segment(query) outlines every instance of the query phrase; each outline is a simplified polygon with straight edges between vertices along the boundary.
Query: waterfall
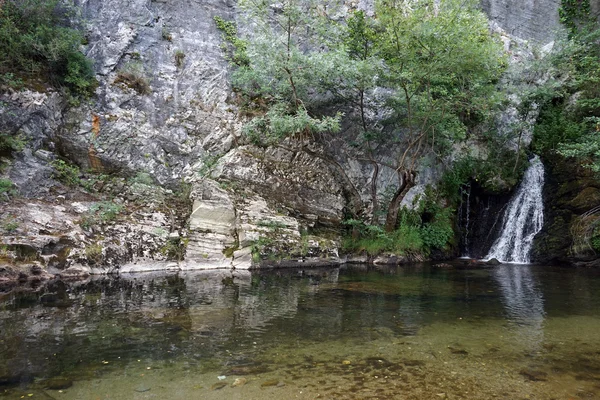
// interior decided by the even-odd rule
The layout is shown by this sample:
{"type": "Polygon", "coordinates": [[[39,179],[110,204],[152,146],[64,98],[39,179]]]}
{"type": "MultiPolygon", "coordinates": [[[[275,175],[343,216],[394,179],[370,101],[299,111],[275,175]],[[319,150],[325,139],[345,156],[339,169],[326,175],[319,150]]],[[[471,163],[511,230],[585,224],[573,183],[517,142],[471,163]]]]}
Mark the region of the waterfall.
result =
{"type": "Polygon", "coordinates": [[[461,257],[465,258],[469,258],[470,254],[469,232],[470,224],[470,215],[471,211],[470,208],[471,182],[465,187],[461,187],[461,194],[459,212],[459,225],[461,228],[461,246],[462,250],[461,257]],[[466,197],[465,201],[462,200],[466,197]]]}
{"type": "Polygon", "coordinates": [[[536,155],[530,162],[529,166],[520,185],[509,203],[505,213],[499,237],[495,241],[485,259],[497,258],[500,262],[526,264],[530,262],[529,254],[535,235],[541,230],[543,223],[543,207],[542,190],[544,179],[544,169],[540,158],[536,155]]]}

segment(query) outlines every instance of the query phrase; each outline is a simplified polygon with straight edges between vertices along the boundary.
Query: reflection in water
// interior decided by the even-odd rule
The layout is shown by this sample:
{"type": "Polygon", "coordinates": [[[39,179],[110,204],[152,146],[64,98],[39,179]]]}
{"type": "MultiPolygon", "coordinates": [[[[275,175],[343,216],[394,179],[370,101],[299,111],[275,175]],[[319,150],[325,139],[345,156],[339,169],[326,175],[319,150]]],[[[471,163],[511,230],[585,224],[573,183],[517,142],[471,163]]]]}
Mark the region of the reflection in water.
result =
{"type": "Polygon", "coordinates": [[[75,380],[74,388],[59,396],[64,400],[105,397],[130,400],[133,393],[150,393],[156,398],[242,398],[246,399],[317,398],[397,398],[397,393],[406,393],[405,399],[437,398],[439,393],[449,393],[449,398],[481,399],[496,398],[548,398],[558,387],[567,399],[572,389],[596,390],[585,382],[600,382],[600,338],[599,297],[600,277],[587,270],[578,275],[571,270],[561,271],[526,265],[501,265],[495,268],[445,269],[417,266],[376,268],[359,266],[325,269],[249,272],[202,271],[168,275],[147,274],[97,279],[70,286],[58,282],[48,286],[42,294],[12,294],[0,306],[0,398],[5,389],[15,400],[28,395],[18,390],[42,391],[44,379],[59,376],[75,380]],[[523,376],[542,377],[554,368],[562,374],[532,386],[523,376]],[[227,376],[229,386],[213,391],[218,376],[227,376]],[[231,386],[240,375],[248,379],[243,389],[231,386]],[[545,369],[521,372],[535,361],[545,369]],[[151,393],[137,381],[146,376],[151,393]],[[260,385],[274,382],[276,393],[260,385]]]}
{"type": "Polygon", "coordinates": [[[502,301],[509,320],[515,327],[516,340],[528,345],[531,351],[537,350],[542,345],[544,338],[543,324],[545,316],[543,295],[535,276],[533,274],[530,265],[524,265],[504,264],[496,267],[493,271],[493,276],[495,280],[500,288],[502,295],[502,301]]]}

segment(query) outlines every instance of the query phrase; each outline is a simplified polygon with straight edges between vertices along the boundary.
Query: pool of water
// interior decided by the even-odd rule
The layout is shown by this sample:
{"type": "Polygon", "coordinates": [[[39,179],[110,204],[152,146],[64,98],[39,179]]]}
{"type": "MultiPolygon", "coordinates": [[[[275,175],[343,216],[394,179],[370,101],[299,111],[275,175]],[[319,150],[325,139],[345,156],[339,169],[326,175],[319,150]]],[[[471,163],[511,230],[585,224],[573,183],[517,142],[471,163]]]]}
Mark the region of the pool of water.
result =
{"type": "Polygon", "coordinates": [[[600,271],[523,265],[441,268],[419,265],[384,268],[355,265],[332,269],[301,269],[258,272],[207,272],[129,275],[116,278],[101,278],[75,284],[53,283],[38,293],[0,294],[0,398],[83,399],[542,399],[600,399],[600,271]]]}

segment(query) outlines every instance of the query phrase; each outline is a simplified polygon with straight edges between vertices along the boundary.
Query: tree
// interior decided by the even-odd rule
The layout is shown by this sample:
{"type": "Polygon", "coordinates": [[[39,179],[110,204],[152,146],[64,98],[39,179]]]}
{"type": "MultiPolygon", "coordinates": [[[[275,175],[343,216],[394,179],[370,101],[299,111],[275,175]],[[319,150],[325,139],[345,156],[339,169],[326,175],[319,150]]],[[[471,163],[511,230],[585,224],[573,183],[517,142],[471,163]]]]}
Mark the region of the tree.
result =
{"type": "Polygon", "coordinates": [[[318,116],[312,111],[317,101],[314,95],[317,91],[314,78],[318,58],[324,51],[318,45],[319,29],[325,29],[318,23],[321,19],[322,8],[314,1],[290,0],[279,2],[268,0],[243,0],[240,5],[251,23],[252,31],[248,38],[248,44],[245,50],[249,61],[247,65],[241,65],[233,74],[233,86],[252,99],[259,99],[267,106],[262,110],[263,114],[253,119],[246,126],[246,132],[256,141],[269,144],[294,135],[304,140],[315,134],[327,131],[339,131],[340,114],[332,116],[318,116]]]}
{"type": "MultiPolygon", "coordinates": [[[[378,208],[377,178],[380,166],[386,166],[396,170],[398,177],[398,187],[389,206],[386,218],[386,228],[389,232],[395,228],[401,201],[415,181],[419,161],[428,151],[444,158],[455,142],[464,139],[471,127],[485,118],[495,103],[495,84],[505,64],[500,43],[490,35],[484,15],[479,11],[475,0],[382,0],[376,3],[377,17],[369,17],[362,11],[353,12],[345,21],[333,18],[336,12],[312,0],[285,0],[280,3],[269,0],[244,0],[241,4],[246,15],[251,32],[243,37],[247,42],[244,47],[248,62],[238,66],[233,75],[233,85],[246,99],[247,104],[257,105],[253,110],[254,117],[246,126],[246,131],[255,142],[281,145],[282,140],[293,138],[302,145],[298,148],[325,159],[333,165],[346,186],[353,186],[340,165],[325,155],[317,154],[305,145],[327,132],[338,132],[342,114],[327,115],[328,105],[334,104],[356,116],[362,135],[361,146],[366,160],[373,165],[371,192],[374,215],[378,208]],[[377,152],[381,145],[400,149],[392,163],[383,161],[377,152]],[[383,94],[374,97],[376,89],[383,94]]],[[[353,188],[354,214],[358,213],[360,198],[353,188]]]]}
{"type": "Polygon", "coordinates": [[[501,44],[492,37],[488,30],[486,17],[478,10],[476,1],[466,0],[383,0],[377,3],[377,13],[384,32],[380,40],[381,53],[386,63],[387,69],[384,79],[385,85],[394,91],[387,101],[392,115],[388,120],[393,142],[400,145],[403,150],[398,153],[394,167],[398,175],[398,187],[392,198],[386,219],[386,230],[391,231],[395,227],[401,201],[415,181],[417,163],[426,150],[443,157],[450,150],[453,144],[465,138],[470,127],[484,119],[495,104],[495,85],[505,65],[501,44]]]}

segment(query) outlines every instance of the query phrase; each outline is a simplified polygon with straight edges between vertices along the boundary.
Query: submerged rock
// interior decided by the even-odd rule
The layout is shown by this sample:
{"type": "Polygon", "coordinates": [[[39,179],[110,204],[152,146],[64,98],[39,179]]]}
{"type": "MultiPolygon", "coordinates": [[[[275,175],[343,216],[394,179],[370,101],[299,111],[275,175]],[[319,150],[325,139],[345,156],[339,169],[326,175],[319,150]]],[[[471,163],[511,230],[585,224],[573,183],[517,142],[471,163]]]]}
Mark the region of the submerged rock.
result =
{"type": "Polygon", "coordinates": [[[265,387],[270,387],[277,386],[279,387],[282,382],[280,380],[276,379],[273,379],[269,380],[262,382],[260,386],[264,388],[265,387]]]}
{"type": "Polygon", "coordinates": [[[547,381],[548,375],[546,372],[530,369],[524,369],[519,372],[519,373],[529,380],[532,381],[547,381]]]}
{"type": "Polygon", "coordinates": [[[59,377],[57,378],[52,378],[45,381],[44,382],[44,386],[46,389],[53,390],[62,390],[70,388],[73,384],[73,381],[67,378],[63,378],[59,377]]]}
{"type": "Polygon", "coordinates": [[[211,390],[219,390],[224,388],[228,384],[225,382],[217,382],[211,386],[211,390]]]}

